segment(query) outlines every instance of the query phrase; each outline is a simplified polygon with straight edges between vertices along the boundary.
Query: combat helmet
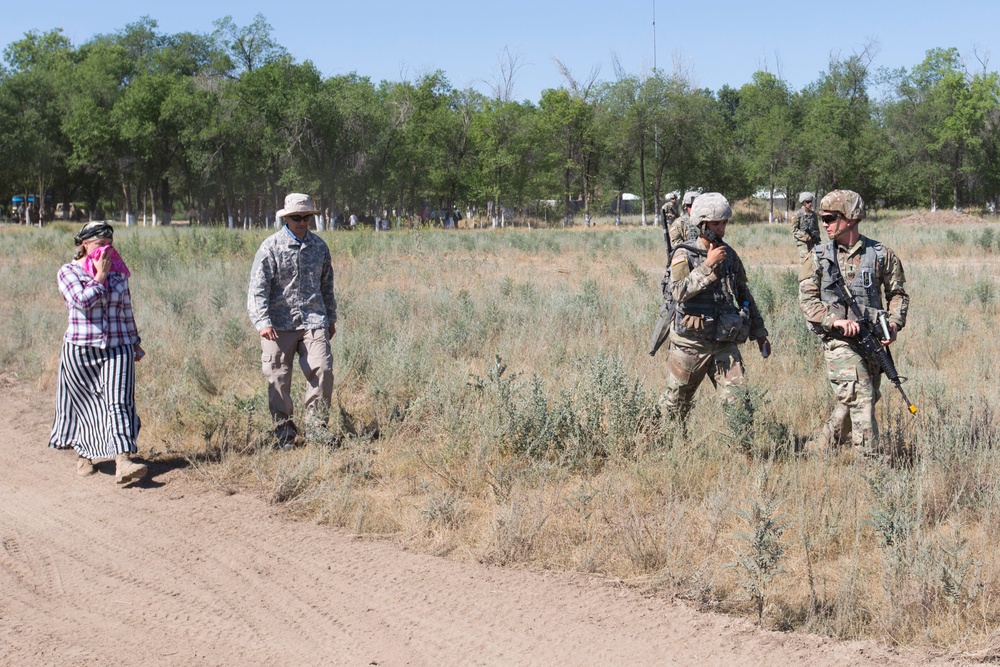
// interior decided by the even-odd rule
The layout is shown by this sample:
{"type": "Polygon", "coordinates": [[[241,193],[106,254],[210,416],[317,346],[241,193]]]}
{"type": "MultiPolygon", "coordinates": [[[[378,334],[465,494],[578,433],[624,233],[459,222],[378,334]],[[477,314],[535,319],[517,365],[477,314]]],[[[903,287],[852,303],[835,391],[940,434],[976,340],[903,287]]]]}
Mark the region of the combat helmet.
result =
{"type": "Polygon", "coordinates": [[[695,199],[691,207],[690,218],[691,223],[700,226],[709,221],[714,221],[729,220],[732,216],[732,209],[727,199],[721,193],[713,192],[698,195],[695,199]]]}
{"type": "Polygon", "coordinates": [[[826,194],[822,199],[820,203],[820,212],[828,211],[839,212],[847,219],[860,221],[865,217],[866,213],[865,205],[861,196],[856,192],[849,190],[835,190],[826,194]]]}

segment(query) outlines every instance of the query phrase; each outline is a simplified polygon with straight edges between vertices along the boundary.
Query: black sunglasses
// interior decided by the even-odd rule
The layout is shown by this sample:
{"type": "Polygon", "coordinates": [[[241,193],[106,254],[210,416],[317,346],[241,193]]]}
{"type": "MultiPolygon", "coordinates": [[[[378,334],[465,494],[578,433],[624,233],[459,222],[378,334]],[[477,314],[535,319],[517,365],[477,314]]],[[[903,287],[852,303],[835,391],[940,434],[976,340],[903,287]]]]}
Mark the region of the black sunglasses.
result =
{"type": "Polygon", "coordinates": [[[820,216],[824,223],[831,223],[843,217],[842,213],[837,212],[837,213],[828,214],[824,214],[820,216]]]}
{"type": "Polygon", "coordinates": [[[292,215],[288,215],[284,217],[295,222],[300,222],[311,219],[313,216],[313,214],[304,214],[302,215],[296,214],[292,215]]]}

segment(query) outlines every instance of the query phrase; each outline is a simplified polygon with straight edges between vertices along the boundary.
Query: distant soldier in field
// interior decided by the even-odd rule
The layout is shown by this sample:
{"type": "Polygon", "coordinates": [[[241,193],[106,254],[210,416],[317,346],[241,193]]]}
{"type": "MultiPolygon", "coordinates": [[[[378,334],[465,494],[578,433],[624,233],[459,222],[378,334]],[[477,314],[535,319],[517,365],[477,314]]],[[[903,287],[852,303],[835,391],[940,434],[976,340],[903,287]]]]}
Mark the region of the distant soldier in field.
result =
{"type": "Polygon", "coordinates": [[[268,407],[274,424],[279,447],[289,449],[293,447],[299,432],[294,422],[291,389],[294,356],[298,356],[307,384],[305,406],[312,420],[322,426],[327,424],[334,380],[330,339],[336,334],[337,306],[334,291],[334,274],[328,245],[308,228],[319,211],[308,194],[292,193],[285,198],[284,207],[275,214],[286,222],[282,229],[265,239],[256,253],[250,275],[247,306],[250,318],[259,333],[262,350],[262,370],[268,385],[268,407]]]}
{"type": "Polygon", "coordinates": [[[810,192],[800,192],[798,200],[801,208],[796,212],[793,223],[792,234],[800,253],[800,260],[804,260],[812,250],[821,240],[816,212],[813,210],[814,194],[810,192]]]}
{"type": "Polygon", "coordinates": [[[686,420],[696,389],[707,375],[727,403],[736,399],[732,388],[745,386],[743,362],[737,346],[749,339],[756,340],[763,356],[769,356],[768,332],[748,287],[745,269],[735,250],[723,241],[732,210],[726,198],[717,192],[698,195],[690,210],[690,219],[699,231],[699,238],[675,247],[670,265],[670,289],[677,306],[669,339],[667,388],[663,400],[668,413],[682,422],[686,420]]]}
{"type": "Polygon", "coordinates": [[[692,205],[695,199],[700,194],[696,191],[689,191],[684,194],[682,202],[683,213],[669,226],[668,231],[672,248],[680,244],[696,240],[699,235],[699,230],[690,220],[690,214],[692,205]]]}
{"type": "Polygon", "coordinates": [[[844,281],[860,308],[875,319],[880,312],[885,312],[889,337],[881,342],[890,345],[906,322],[909,298],[904,288],[905,278],[901,261],[891,249],[879,242],[861,235],[857,226],[865,215],[864,202],[858,193],[848,190],[836,190],[825,195],[820,202],[821,217],[829,242],[815,248],[804,261],[800,273],[799,302],[810,328],[822,338],[828,376],[837,404],[821,435],[808,445],[814,451],[850,443],[864,456],[878,456],[878,429],[873,408],[879,399],[880,369],[864,356],[857,342],[859,326],[854,316],[833,290],[831,271],[835,259],[844,281]]]}
{"type": "Polygon", "coordinates": [[[678,217],[677,201],[677,197],[676,193],[670,193],[667,198],[667,199],[661,208],[661,222],[664,229],[668,229],[669,225],[678,217]]]}

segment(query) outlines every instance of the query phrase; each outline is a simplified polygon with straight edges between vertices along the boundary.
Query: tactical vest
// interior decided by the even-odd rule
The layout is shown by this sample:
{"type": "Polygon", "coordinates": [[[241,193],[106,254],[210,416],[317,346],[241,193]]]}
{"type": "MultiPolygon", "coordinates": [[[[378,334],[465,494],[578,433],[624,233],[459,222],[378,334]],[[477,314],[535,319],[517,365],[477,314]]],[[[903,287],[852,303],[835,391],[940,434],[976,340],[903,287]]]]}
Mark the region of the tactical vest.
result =
{"type": "MultiPolygon", "coordinates": [[[[884,310],[880,286],[884,274],[886,257],[883,245],[879,242],[862,237],[863,244],[859,264],[853,278],[842,269],[843,276],[848,289],[860,306],[884,310]]],[[[833,282],[827,269],[829,261],[833,261],[833,239],[813,250],[822,269],[821,292],[821,300],[829,305],[838,303],[838,299],[832,288],[833,282]]]]}
{"type": "MultiPolygon", "coordinates": [[[[713,340],[717,339],[716,327],[723,317],[732,322],[732,316],[740,317],[740,310],[736,304],[736,296],[733,289],[735,278],[733,255],[734,251],[729,246],[726,258],[715,268],[719,278],[699,293],[682,303],[677,303],[674,321],[674,330],[682,335],[713,340]],[[683,320],[686,315],[702,317],[704,328],[696,331],[684,326],[683,320]]],[[[689,250],[687,257],[690,270],[693,271],[703,263],[707,257],[706,251],[692,244],[683,244],[677,247],[689,250]]]]}
{"type": "Polygon", "coordinates": [[[800,209],[797,213],[799,230],[807,233],[815,238],[819,238],[819,234],[818,217],[814,211],[810,211],[808,215],[806,214],[804,210],[800,209]]]}

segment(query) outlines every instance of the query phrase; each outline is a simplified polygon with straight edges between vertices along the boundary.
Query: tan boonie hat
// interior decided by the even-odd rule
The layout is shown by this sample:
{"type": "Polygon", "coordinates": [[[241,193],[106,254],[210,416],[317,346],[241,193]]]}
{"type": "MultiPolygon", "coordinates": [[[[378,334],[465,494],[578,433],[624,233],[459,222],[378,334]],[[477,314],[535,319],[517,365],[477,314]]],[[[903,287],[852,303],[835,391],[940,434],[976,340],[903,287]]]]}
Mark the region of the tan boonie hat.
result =
{"type": "Polygon", "coordinates": [[[314,205],[310,195],[299,193],[290,193],[285,198],[284,203],[284,207],[276,212],[276,217],[283,217],[290,214],[309,215],[320,213],[314,205]]]}
{"type": "Polygon", "coordinates": [[[826,194],[822,199],[820,203],[820,211],[839,212],[848,220],[862,220],[866,214],[864,202],[859,194],[850,190],[836,190],[826,194]]]}
{"type": "Polygon", "coordinates": [[[705,222],[727,220],[732,217],[732,210],[728,201],[722,194],[714,192],[699,194],[692,205],[690,215],[690,219],[693,224],[699,225],[705,222]]]}

